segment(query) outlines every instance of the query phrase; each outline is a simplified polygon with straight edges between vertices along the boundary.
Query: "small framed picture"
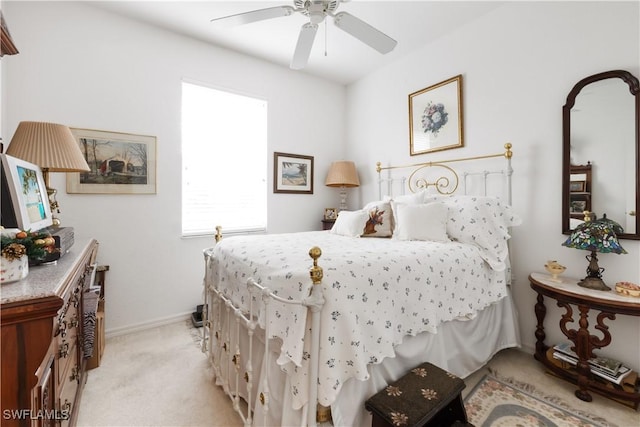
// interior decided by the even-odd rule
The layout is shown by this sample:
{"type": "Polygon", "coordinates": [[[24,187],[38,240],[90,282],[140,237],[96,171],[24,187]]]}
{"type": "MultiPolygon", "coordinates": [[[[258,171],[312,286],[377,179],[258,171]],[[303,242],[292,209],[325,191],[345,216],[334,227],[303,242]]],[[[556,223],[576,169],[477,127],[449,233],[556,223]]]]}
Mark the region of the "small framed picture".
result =
{"type": "Polygon", "coordinates": [[[586,201],[582,200],[573,200],[575,201],[571,201],[571,211],[575,213],[581,213],[585,211],[586,209],[586,201]]]}
{"type": "Polygon", "coordinates": [[[313,194],[313,157],[303,155],[274,152],[274,193],[288,193],[313,194]]]}
{"type": "Polygon", "coordinates": [[[325,208],[324,217],[325,220],[335,220],[337,217],[337,209],[335,208],[325,208]]]}
{"type": "Polygon", "coordinates": [[[570,192],[585,192],[586,190],[586,182],[582,180],[578,181],[570,181],[570,192]]]}

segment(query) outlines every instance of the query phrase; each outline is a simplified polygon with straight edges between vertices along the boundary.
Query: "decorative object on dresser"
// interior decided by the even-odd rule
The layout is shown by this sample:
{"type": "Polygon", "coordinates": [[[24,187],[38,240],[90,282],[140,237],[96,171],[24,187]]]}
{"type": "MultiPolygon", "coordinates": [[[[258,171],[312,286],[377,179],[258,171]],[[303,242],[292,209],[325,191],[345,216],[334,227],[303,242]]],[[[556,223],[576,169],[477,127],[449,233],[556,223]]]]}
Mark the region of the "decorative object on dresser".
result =
{"type": "Polygon", "coordinates": [[[550,260],[545,264],[545,268],[551,275],[551,280],[555,281],[559,281],[561,280],[557,277],[561,274],[566,270],[566,267],[560,264],[556,261],[554,260],[550,260]]]}
{"type": "Polygon", "coordinates": [[[90,287],[93,278],[98,247],[98,241],[92,239],[79,242],[66,257],[59,259],[55,265],[42,266],[34,269],[23,282],[3,285],[0,303],[0,319],[2,332],[1,355],[2,395],[1,406],[2,414],[11,414],[2,419],[2,426],[23,426],[32,424],[31,417],[43,413],[43,424],[73,425],[78,409],[77,403],[86,379],[85,374],[86,361],[83,356],[84,326],[82,320],[84,304],[84,291],[90,287]]]}
{"type": "Polygon", "coordinates": [[[66,189],[68,193],[91,194],[156,194],[156,136],[86,129],[72,128],[71,131],[76,141],[76,145],[86,154],[86,161],[91,167],[89,173],[67,175],[66,189]]]}
{"type": "Polygon", "coordinates": [[[637,410],[640,405],[640,384],[637,373],[633,371],[616,376],[602,375],[601,370],[595,373],[594,364],[602,366],[607,357],[603,354],[596,355],[594,351],[608,346],[612,340],[608,325],[604,324],[605,319],[615,320],[617,315],[640,316],[640,301],[612,292],[606,293],[579,286],[577,279],[563,278],[560,282],[552,281],[547,274],[531,273],[529,277],[530,286],[537,294],[537,302],[535,308],[537,323],[535,334],[536,340],[535,359],[542,363],[551,373],[578,385],[575,395],[580,399],[588,402],[592,401],[591,391],[620,402],[637,410]],[[566,310],[559,322],[560,330],[572,343],[555,348],[545,343],[546,336],[544,324],[546,314],[545,297],[555,300],[558,306],[566,310]],[[589,315],[591,310],[598,310],[593,328],[600,331],[601,337],[590,332],[589,315]],[[561,358],[558,350],[568,353],[573,359],[561,358]],[[578,308],[578,319],[574,319],[574,306],[578,308]],[[569,329],[571,325],[575,325],[575,329],[569,329]]]}
{"type": "Polygon", "coordinates": [[[464,147],[463,126],[462,89],[462,74],[412,93],[409,96],[409,116],[410,156],[460,147],[464,147]]]}
{"type": "Polygon", "coordinates": [[[51,255],[58,255],[51,260],[59,259],[59,252],[56,248],[55,241],[51,235],[45,232],[28,232],[17,229],[2,229],[1,234],[1,248],[0,283],[4,284],[24,279],[28,275],[29,269],[29,265],[36,265],[48,258],[51,255]]]}
{"type": "Polygon", "coordinates": [[[286,193],[313,194],[314,173],[313,167],[315,159],[311,156],[274,152],[274,193],[286,193]]]}
{"type": "Polygon", "coordinates": [[[627,253],[622,247],[617,239],[616,232],[622,230],[621,226],[613,221],[607,219],[604,213],[603,218],[596,220],[588,220],[579,225],[574,229],[569,237],[562,245],[568,247],[578,249],[591,251],[591,254],[585,257],[589,261],[589,265],[587,269],[587,276],[578,283],[579,286],[597,290],[608,291],[612,289],[606,285],[602,279],[602,273],[605,269],[598,266],[597,252],[606,253],[626,254],[627,253]]]}
{"type": "Polygon", "coordinates": [[[636,284],[629,282],[617,282],[615,286],[616,292],[620,294],[632,297],[640,297],[640,286],[636,284]]]}
{"type": "MultiPolygon", "coordinates": [[[[56,199],[57,190],[50,187],[49,172],[72,172],[89,171],[90,169],[81,152],[70,129],[66,126],[60,124],[41,122],[24,121],[19,124],[7,150],[7,154],[41,166],[52,212],[59,213],[59,205],[56,199]]],[[[54,215],[53,225],[60,225],[60,221],[54,215]]]]}
{"type": "Polygon", "coordinates": [[[21,159],[5,154],[0,154],[1,160],[1,223],[4,228],[18,228],[24,230],[36,231],[52,225],[53,219],[49,202],[45,197],[47,190],[42,172],[39,166],[21,159]]]}
{"type": "Polygon", "coordinates": [[[346,188],[358,187],[360,184],[354,161],[336,161],[331,164],[330,168],[325,181],[325,185],[329,187],[336,187],[340,188],[340,202],[339,211],[346,210],[347,208],[347,193],[346,188]]]}

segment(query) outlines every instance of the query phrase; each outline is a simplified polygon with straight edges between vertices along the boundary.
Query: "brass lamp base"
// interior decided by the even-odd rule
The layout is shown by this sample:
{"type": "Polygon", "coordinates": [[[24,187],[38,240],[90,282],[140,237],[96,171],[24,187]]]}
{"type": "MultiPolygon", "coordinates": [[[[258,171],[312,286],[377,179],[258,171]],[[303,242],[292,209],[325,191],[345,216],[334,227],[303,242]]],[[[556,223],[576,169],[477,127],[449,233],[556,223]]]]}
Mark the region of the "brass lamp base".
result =
{"type": "Polygon", "coordinates": [[[595,277],[586,277],[577,283],[579,286],[594,290],[609,291],[612,289],[606,285],[601,278],[595,277]]]}

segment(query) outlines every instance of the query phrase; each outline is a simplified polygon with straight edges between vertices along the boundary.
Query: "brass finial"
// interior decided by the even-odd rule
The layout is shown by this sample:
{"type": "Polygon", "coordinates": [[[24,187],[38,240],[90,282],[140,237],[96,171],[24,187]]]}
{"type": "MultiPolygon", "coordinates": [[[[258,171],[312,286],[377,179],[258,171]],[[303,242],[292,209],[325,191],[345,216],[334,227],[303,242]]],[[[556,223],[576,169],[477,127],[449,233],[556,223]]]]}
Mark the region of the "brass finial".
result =
{"type": "Polygon", "coordinates": [[[319,247],[313,246],[309,251],[309,255],[313,260],[313,265],[309,272],[310,272],[310,276],[313,284],[315,285],[321,283],[323,276],[323,269],[318,266],[318,260],[322,253],[319,247]]]}
{"type": "Polygon", "coordinates": [[[505,151],[506,149],[504,156],[509,159],[512,158],[513,154],[512,150],[511,152],[512,144],[510,143],[505,143],[504,145],[505,151]]]}
{"type": "Polygon", "coordinates": [[[216,232],[214,236],[216,243],[222,240],[222,235],[221,231],[222,227],[220,226],[216,226],[215,228],[216,232]]]}
{"type": "Polygon", "coordinates": [[[585,210],[584,212],[583,210],[584,220],[586,222],[592,221],[592,212],[585,210]]]}
{"type": "Polygon", "coordinates": [[[376,165],[376,172],[379,173],[380,173],[381,169],[381,162],[377,162],[376,165]]]}

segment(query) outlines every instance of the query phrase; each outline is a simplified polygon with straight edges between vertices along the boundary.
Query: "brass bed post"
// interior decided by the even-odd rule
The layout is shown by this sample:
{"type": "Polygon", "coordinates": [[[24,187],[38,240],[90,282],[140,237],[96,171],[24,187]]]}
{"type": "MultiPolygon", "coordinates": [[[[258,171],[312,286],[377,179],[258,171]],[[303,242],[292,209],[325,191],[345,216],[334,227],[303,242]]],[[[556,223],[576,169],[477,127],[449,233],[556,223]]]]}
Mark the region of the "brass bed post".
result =
{"type": "MultiPolygon", "coordinates": [[[[310,269],[309,272],[313,285],[310,296],[312,304],[308,306],[311,311],[312,320],[311,318],[311,342],[310,355],[319,355],[320,325],[320,316],[323,303],[322,291],[321,287],[323,276],[323,269],[318,264],[318,260],[322,253],[320,248],[314,246],[309,251],[309,255],[313,260],[313,265],[310,269]]],[[[307,426],[316,426],[316,422],[327,422],[331,419],[330,408],[318,404],[318,392],[319,360],[315,360],[310,366],[310,382],[308,419],[307,426]]]]}

